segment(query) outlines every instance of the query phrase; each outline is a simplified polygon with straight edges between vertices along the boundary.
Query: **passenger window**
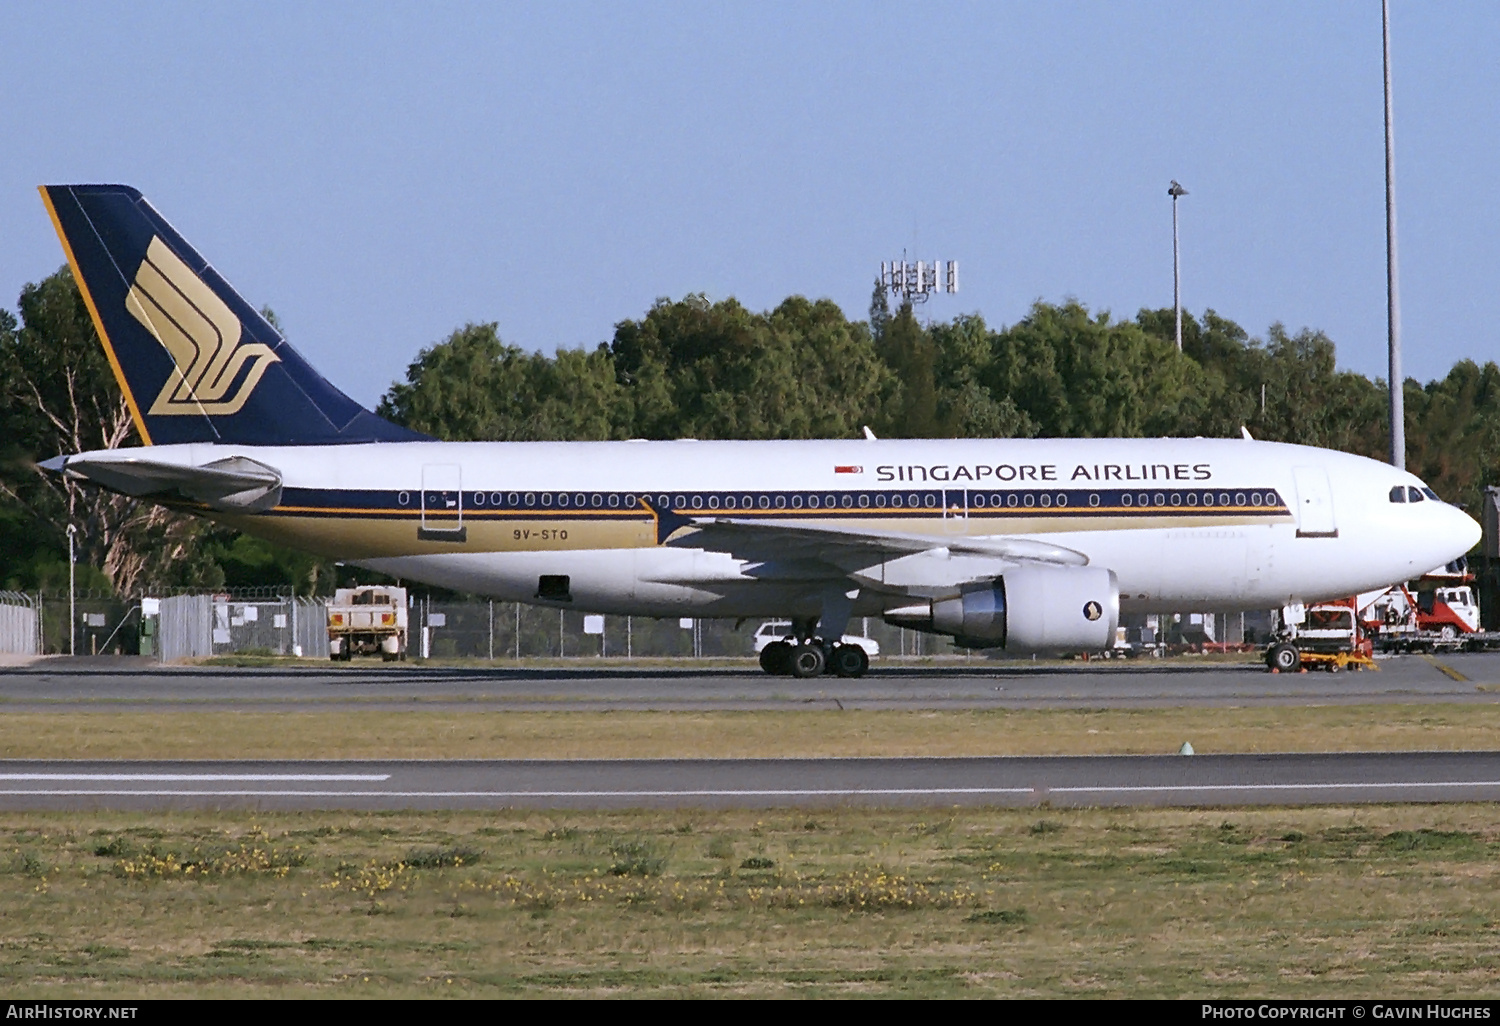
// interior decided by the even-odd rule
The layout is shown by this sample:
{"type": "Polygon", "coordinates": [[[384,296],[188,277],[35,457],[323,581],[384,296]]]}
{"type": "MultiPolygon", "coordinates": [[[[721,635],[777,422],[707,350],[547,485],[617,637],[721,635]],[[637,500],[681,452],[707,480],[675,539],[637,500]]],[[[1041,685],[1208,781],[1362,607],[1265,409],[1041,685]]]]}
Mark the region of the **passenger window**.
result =
{"type": "Polygon", "coordinates": [[[1423,501],[1424,497],[1421,491],[1415,487],[1410,487],[1407,489],[1409,501],[1413,503],[1423,501]]]}
{"type": "Polygon", "coordinates": [[[1395,486],[1390,490],[1389,497],[1389,501],[1393,503],[1403,503],[1406,501],[1405,494],[1405,490],[1404,486],[1395,486]]]}

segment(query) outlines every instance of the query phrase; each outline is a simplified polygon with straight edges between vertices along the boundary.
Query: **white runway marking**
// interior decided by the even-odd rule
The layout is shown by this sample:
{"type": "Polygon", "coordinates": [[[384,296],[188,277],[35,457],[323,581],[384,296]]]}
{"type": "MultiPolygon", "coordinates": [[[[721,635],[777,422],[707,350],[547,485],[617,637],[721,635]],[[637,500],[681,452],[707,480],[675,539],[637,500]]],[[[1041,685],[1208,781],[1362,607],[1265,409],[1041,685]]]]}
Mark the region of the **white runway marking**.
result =
{"type": "Polygon", "coordinates": [[[1500,781],[1427,781],[1423,782],[1371,782],[1323,783],[1140,785],[1065,786],[1048,788],[1048,793],[1137,793],[1215,791],[1373,789],[1433,788],[1460,787],[1500,787],[1500,781]]]}
{"type": "Polygon", "coordinates": [[[0,773],[0,781],[50,781],[54,782],[75,781],[123,782],[319,782],[380,782],[390,779],[390,774],[325,774],[279,773],[73,773],[0,773]]]}
{"type": "Polygon", "coordinates": [[[896,797],[1069,794],[1126,794],[1269,791],[1314,791],[1374,789],[1500,788],[1500,781],[1429,781],[1421,782],[1157,785],[1036,788],[1028,787],[989,788],[708,789],[609,790],[328,790],[292,789],[0,789],[0,796],[107,797],[149,796],[154,797],[258,797],[274,798],[315,797],[344,798],[476,799],[725,798],[896,797]]]}
{"type": "Polygon", "coordinates": [[[807,797],[872,796],[909,796],[1031,794],[1036,789],[1028,787],[1009,788],[839,789],[669,790],[513,791],[491,790],[454,791],[340,790],[257,790],[65,789],[0,789],[0,796],[50,795],[55,796],[126,796],[299,797],[501,798],[573,798],[726,797],[807,797]]]}

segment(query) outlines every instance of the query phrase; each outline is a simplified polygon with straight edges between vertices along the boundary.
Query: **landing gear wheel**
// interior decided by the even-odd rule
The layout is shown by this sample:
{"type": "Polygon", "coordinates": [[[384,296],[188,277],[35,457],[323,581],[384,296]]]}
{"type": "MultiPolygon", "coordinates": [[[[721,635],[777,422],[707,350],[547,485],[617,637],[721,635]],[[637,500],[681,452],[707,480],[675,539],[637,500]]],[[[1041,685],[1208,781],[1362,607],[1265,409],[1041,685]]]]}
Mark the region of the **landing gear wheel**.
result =
{"type": "Polygon", "coordinates": [[[837,676],[847,678],[855,678],[863,676],[869,665],[868,654],[860,645],[841,644],[834,647],[830,663],[830,667],[837,676]]]}
{"type": "Polygon", "coordinates": [[[803,679],[816,677],[824,672],[826,660],[821,646],[814,644],[803,644],[796,647],[791,653],[788,670],[793,677],[803,679]]]}
{"type": "Polygon", "coordinates": [[[793,648],[792,644],[782,641],[778,641],[767,644],[760,654],[759,659],[760,665],[763,671],[772,675],[784,675],[790,672],[790,665],[793,648]]]}
{"type": "Polygon", "coordinates": [[[1282,643],[1274,646],[1267,652],[1266,659],[1267,666],[1271,669],[1283,672],[1294,672],[1300,669],[1301,660],[1300,653],[1294,644],[1282,643]]]}

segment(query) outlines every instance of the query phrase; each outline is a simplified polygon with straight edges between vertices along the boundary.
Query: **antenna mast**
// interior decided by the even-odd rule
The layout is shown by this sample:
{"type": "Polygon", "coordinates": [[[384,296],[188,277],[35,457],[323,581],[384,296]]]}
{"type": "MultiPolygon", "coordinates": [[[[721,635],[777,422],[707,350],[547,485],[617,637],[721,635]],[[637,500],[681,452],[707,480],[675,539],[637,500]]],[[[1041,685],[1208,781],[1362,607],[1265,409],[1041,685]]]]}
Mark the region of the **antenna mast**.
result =
{"type": "Polygon", "coordinates": [[[881,262],[880,285],[905,303],[925,303],[930,295],[943,292],[958,293],[958,261],[909,262],[904,258],[900,261],[881,262]]]}

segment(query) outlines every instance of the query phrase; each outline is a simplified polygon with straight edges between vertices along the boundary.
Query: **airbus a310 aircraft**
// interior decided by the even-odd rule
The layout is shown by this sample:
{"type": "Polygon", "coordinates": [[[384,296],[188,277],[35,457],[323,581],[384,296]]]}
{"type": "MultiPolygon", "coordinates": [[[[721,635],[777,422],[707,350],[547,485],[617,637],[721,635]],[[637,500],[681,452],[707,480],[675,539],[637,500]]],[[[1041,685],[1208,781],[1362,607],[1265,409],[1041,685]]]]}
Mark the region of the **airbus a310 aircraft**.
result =
{"type": "Polygon", "coordinates": [[[133,188],[116,185],[42,186],[41,191],[145,447],[87,452],[48,460],[49,468],[109,489],[203,515],[251,534],[403,578],[497,598],[615,615],[791,618],[797,641],[768,646],[762,665],[771,673],[861,675],[869,664],[862,648],[838,643],[851,616],[865,616],[1014,652],[1101,650],[1112,644],[1121,610],[1245,610],[1333,599],[1403,581],[1463,555],[1479,540],[1480,526],[1412,475],[1368,459],[1321,449],[1240,439],[673,441],[489,443],[436,441],[378,418],[325,381],[133,188]]]}

